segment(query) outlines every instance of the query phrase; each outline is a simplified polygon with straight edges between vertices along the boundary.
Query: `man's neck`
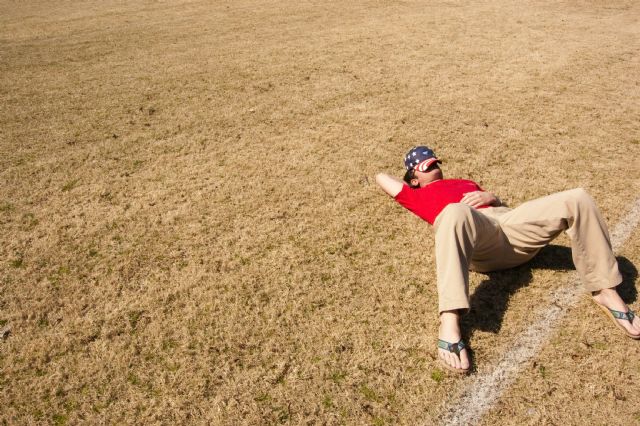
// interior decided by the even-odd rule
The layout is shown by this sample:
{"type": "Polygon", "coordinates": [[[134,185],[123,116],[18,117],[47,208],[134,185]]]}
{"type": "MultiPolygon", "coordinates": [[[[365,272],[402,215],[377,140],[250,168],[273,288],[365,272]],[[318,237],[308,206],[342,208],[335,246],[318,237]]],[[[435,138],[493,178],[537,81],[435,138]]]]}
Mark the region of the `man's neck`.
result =
{"type": "Polygon", "coordinates": [[[427,183],[423,186],[421,187],[423,188],[435,182],[438,182],[444,180],[444,178],[439,178],[441,179],[436,179],[427,183]]]}

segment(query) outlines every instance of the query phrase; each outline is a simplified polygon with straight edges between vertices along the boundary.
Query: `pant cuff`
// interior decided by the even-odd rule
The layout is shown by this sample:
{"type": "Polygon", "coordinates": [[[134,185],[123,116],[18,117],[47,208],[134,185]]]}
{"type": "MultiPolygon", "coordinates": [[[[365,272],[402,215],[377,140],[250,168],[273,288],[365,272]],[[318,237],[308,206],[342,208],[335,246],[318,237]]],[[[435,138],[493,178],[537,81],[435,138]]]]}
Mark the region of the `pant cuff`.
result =
{"type": "Polygon", "coordinates": [[[470,307],[469,302],[465,300],[466,301],[455,301],[439,302],[439,314],[445,311],[460,310],[462,315],[468,312],[470,307]]]}
{"type": "Polygon", "coordinates": [[[591,292],[598,291],[604,289],[612,288],[616,287],[622,283],[623,279],[620,273],[617,270],[614,274],[613,272],[609,278],[610,279],[603,279],[596,282],[592,282],[584,286],[585,293],[591,294],[591,292]]]}

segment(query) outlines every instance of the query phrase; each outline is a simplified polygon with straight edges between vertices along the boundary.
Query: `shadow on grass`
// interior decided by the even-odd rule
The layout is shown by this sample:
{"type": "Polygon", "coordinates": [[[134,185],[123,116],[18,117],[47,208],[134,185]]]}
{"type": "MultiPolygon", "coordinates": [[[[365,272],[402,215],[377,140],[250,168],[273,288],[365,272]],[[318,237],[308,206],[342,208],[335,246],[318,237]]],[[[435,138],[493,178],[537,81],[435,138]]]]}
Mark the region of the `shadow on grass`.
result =
{"type": "MultiPolygon", "coordinates": [[[[533,269],[548,269],[562,271],[574,270],[570,247],[550,245],[543,249],[533,260],[519,267],[503,271],[488,273],[488,279],[481,282],[470,298],[471,310],[462,319],[463,339],[469,341],[475,330],[486,331],[496,333],[500,330],[510,297],[519,289],[526,286],[531,282],[533,269]]],[[[631,304],[637,300],[637,290],[634,284],[638,276],[638,270],[629,260],[623,257],[617,257],[619,268],[624,280],[618,287],[618,292],[627,304],[631,304]]]]}

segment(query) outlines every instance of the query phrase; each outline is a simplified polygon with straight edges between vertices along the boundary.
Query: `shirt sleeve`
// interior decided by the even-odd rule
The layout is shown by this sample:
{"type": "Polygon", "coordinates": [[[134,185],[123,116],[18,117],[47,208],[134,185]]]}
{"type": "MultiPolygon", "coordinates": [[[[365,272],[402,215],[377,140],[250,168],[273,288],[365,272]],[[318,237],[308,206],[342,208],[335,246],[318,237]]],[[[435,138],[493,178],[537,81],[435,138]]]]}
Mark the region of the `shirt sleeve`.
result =
{"type": "Polygon", "coordinates": [[[410,211],[415,212],[418,205],[417,195],[416,190],[412,189],[407,185],[403,185],[403,187],[399,193],[395,196],[395,200],[401,205],[410,211]]]}

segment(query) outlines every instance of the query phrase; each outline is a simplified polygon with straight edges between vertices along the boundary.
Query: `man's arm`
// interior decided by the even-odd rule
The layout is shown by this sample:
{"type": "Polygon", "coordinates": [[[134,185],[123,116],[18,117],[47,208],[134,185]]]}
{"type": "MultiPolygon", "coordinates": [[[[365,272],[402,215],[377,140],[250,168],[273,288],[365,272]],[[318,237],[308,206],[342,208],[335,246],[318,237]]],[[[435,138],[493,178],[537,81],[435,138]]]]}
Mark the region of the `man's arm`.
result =
{"type": "Polygon", "coordinates": [[[404,183],[398,179],[389,175],[382,173],[376,175],[375,179],[378,185],[389,195],[393,197],[400,193],[403,187],[404,183]]]}
{"type": "Polygon", "coordinates": [[[483,191],[475,191],[464,194],[461,202],[475,208],[488,205],[490,206],[497,207],[503,205],[500,199],[492,193],[483,191]]]}

